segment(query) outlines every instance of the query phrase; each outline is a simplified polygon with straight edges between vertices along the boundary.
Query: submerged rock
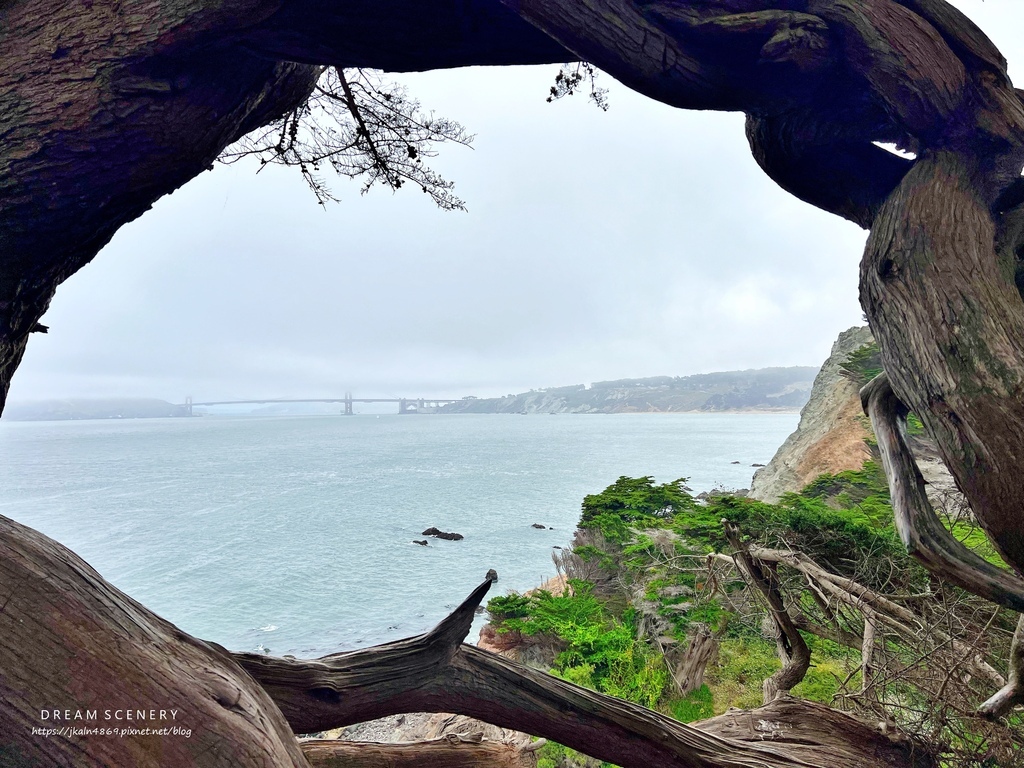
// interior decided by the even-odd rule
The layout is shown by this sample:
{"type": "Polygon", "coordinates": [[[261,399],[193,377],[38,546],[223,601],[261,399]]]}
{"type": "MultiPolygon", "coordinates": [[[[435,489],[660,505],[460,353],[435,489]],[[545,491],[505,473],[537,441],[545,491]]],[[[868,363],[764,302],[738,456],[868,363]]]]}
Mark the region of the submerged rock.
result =
{"type": "Polygon", "coordinates": [[[531,525],[532,528],[539,529],[546,529],[546,526],[545,526],[541,524],[535,523],[531,525]]]}
{"type": "Polygon", "coordinates": [[[424,546],[428,546],[428,542],[425,540],[413,540],[413,542],[412,543],[424,546]]]}

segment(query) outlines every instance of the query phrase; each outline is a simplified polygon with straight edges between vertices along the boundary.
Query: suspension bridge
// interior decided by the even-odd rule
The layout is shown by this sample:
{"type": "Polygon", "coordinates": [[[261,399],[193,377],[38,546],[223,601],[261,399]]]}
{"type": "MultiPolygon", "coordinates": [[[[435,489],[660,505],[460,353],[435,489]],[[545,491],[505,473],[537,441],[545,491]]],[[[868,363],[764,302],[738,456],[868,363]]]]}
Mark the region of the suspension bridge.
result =
{"type": "Polygon", "coordinates": [[[189,416],[193,415],[193,407],[202,407],[236,405],[254,405],[308,403],[332,403],[343,404],[343,415],[354,415],[353,407],[355,403],[397,403],[399,414],[428,413],[436,413],[446,404],[458,402],[458,399],[433,398],[354,398],[351,392],[346,392],[342,398],[301,398],[287,399],[277,398],[244,400],[196,401],[190,396],[181,405],[189,416]]]}

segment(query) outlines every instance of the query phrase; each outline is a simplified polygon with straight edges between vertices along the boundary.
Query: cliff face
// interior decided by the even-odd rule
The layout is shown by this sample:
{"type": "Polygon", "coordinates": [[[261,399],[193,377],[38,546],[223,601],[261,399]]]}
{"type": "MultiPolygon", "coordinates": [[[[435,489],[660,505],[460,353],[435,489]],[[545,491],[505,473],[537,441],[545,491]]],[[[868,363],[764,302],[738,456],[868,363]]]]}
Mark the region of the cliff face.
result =
{"type": "Polygon", "coordinates": [[[841,374],[841,365],[854,351],[873,341],[870,330],[866,326],[852,328],[840,334],[823,366],[814,381],[809,400],[803,408],[797,430],[787,438],[768,465],[758,470],[753,478],[750,497],[774,503],[786,492],[798,491],[820,474],[859,469],[871,455],[864,440],[871,435],[860,404],[858,385],[841,374]]]}

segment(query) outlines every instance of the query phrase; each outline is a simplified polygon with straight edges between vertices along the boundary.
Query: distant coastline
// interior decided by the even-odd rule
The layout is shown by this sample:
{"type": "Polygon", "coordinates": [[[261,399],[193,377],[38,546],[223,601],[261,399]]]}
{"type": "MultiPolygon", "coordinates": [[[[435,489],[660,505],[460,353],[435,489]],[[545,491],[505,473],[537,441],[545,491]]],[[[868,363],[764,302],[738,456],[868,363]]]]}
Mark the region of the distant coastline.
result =
{"type": "Polygon", "coordinates": [[[163,400],[152,398],[116,398],[98,399],[76,398],[56,400],[11,402],[7,404],[3,414],[4,421],[39,421],[96,420],[185,417],[190,415],[185,406],[173,404],[163,400]]]}
{"type": "MultiPolygon", "coordinates": [[[[496,398],[468,397],[443,405],[420,400],[419,405],[428,405],[419,413],[462,414],[517,414],[720,413],[750,414],[797,413],[808,400],[817,367],[785,367],[711,373],[680,377],[661,376],[648,378],[615,380],[544,389],[496,398]]],[[[187,417],[208,413],[154,398],[111,398],[103,399],[70,398],[57,400],[9,402],[3,416],[5,421],[43,421],[187,417]]],[[[251,411],[230,411],[234,415],[270,416],[333,415],[339,412],[340,405],[313,401],[277,402],[267,401],[251,411]]]]}
{"type": "Polygon", "coordinates": [[[545,413],[785,413],[798,412],[808,400],[818,367],[778,367],[674,377],[664,376],[636,379],[623,379],[536,390],[497,398],[466,398],[439,408],[441,413],[505,413],[522,414],[545,413]]]}

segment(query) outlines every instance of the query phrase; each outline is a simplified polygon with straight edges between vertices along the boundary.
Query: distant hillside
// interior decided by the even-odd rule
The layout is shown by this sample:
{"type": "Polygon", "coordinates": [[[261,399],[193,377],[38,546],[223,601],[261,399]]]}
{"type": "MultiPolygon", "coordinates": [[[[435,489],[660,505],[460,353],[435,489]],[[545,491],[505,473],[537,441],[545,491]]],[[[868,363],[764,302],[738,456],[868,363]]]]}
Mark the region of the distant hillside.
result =
{"type": "Polygon", "coordinates": [[[122,399],[74,399],[8,403],[3,414],[4,420],[15,421],[39,421],[62,420],[149,418],[187,416],[185,408],[159,399],[143,398],[124,398],[122,399]]]}
{"type": "Polygon", "coordinates": [[[683,377],[657,377],[596,382],[589,387],[579,385],[536,390],[516,395],[485,399],[469,398],[444,406],[443,413],[620,413],[643,412],[720,412],[754,410],[775,411],[797,411],[807,402],[817,369],[812,367],[785,367],[703,374],[683,377]]]}

